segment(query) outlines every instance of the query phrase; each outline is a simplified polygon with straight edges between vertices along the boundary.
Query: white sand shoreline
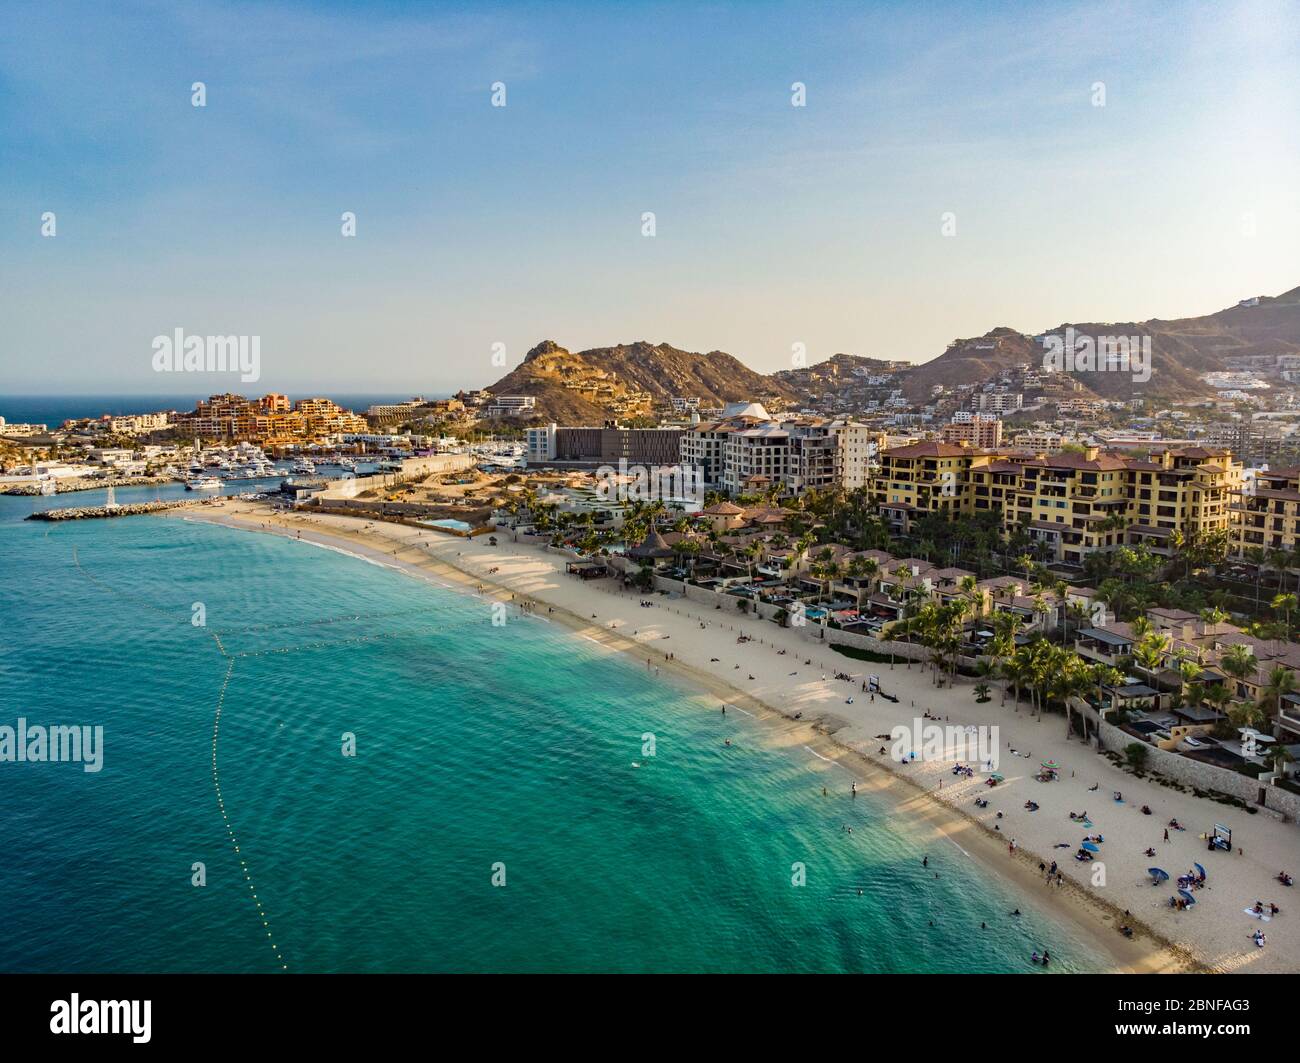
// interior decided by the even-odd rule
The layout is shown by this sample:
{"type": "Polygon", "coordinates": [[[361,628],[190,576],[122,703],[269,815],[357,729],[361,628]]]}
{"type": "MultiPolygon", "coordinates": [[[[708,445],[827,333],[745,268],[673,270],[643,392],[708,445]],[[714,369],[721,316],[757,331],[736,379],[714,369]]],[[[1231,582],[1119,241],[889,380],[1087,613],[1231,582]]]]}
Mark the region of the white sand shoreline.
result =
{"type": "Polygon", "coordinates": [[[617,592],[611,579],[585,583],[563,573],[563,559],[536,547],[515,545],[502,536],[498,547],[409,526],[318,513],[273,515],[264,507],[229,501],[183,518],[297,536],[384,564],[445,588],[493,591],[539,602],[592,642],[647,657],[650,666],[680,677],[692,688],[701,687],[767,726],[773,741],[801,745],[821,761],[847,768],[859,785],[900,797],[899,810],[1005,878],[1042,897],[1042,907],[1085,928],[1121,971],[1202,970],[1268,972],[1300,970],[1300,909],[1291,912],[1291,891],[1271,880],[1278,870],[1300,868],[1300,832],[1296,827],[1168,789],[1125,773],[1077,740],[1067,740],[1060,716],[1034,721],[1025,708],[975,703],[968,680],[936,690],[922,665],[870,665],[843,656],[799,633],[678,598],[641,610],[638,594],[617,592]],[[911,721],[926,709],[959,725],[999,725],[1006,783],[994,789],[952,775],[944,764],[883,765],[876,736],[911,721]],[[1177,876],[1195,861],[1205,864],[1210,878],[1193,911],[1175,912],[1165,904],[1172,889],[1150,887],[1144,868],[1155,863],[1177,876]],[[1106,885],[1097,889],[1087,880],[1093,866],[1070,859],[1084,832],[1066,814],[1086,808],[1103,836],[1106,885]],[[876,671],[899,704],[869,700],[854,686],[821,678],[842,670],[856,675],[876,671]],[[1245,854],[1208,854],[1198,835],[1216,821],[1230,823],[1245,854]],[[1257,950],[1249,937],[1260,924],[1241,910],[1257,900],[1277,902],[1284,911],[1264,928],[1270,943],[1257,950]],[[1050,756],[1063,766],[1059,783],[1036,783],[1031,769],[1050,756]],[[1046,886],[1037,866],[1058,859],[1067,887],[1046,886]],[[1128,941],[1115,930],[1125,908],[1140,935],[1128,941]],[[1189,828],[1162,842],[1163,824],[1173,816],[1189,828]],[[1034,753],[1029,759],[1008,756],[1008,745],[1034,753]],[[734,640],[741,630],[756,638],[741,649],[734,640]],[[989,797],[988,811],[974,809],[976,795],[989,797]],[[1029,797],[1042,806],[1035,814],[1021,808],[1029,797]],[[1111,802],[1112,790],[1124,791],[1124,805],[1111,802]],[[1006,840],[1015,837],[1019,852],[1009,855],[1006,840]],[[1137,809],[1145,802],[1156,814],[1145,818],[1137,809]],[[1148,844],[1159,852],[1153,860],[1141,855],[1148,844]]]}

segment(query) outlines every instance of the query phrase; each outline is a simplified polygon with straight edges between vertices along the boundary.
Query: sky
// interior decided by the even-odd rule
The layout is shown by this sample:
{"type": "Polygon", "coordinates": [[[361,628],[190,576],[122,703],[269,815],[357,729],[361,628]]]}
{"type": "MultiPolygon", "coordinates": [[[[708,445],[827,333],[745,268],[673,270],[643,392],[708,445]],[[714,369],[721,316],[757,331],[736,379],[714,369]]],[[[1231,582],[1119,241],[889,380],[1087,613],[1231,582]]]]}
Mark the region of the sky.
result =
{"type": "Polygon", "coordinates": [[[763,373],[790,367],[796,343],[816,362],[836,352],[919,361],[1001,324],[1032,333],[1068,320],[1121,321],[1196,315],[1300,285],[1300,3],[1295,3],[495,3],[6,3],[0,45],[0,394],[356,391],[438,394],[493,381],[543,338],[574,350],[644,340],[696,351],[727,350],[763,373]],[[152,341],[180,327],[186,334],[260,337],[260,380],[155,371],[152,341]],[[342,235],[344,211],[356,214],[356,236],[342,235]],[[193,106],[193,83],[205,84],[206,106],[193,106]],[[505,106],[492,106],[495,83],[505,85],[505,106]]]}

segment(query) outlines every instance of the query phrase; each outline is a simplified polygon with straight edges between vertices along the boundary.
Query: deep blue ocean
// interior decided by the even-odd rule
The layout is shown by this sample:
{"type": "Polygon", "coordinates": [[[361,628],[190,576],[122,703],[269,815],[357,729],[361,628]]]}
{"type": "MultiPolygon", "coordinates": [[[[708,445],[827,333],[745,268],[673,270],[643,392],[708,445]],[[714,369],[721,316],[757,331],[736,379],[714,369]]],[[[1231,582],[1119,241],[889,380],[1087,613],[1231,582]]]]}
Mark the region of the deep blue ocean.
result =
{"type": "Polygon", "coordinates": [[[767,742],[762,726],[643,672],[637,665],[540,618],[514,617],[494,628],[487,604],[354,557],[293,540],[153,516],[53,525],[21,518],[61,499],[0,498],[0,722],[103,726],[103,770],[90,774],[74,763],[0,763],[0,912],[0,971],[874,971],[1029,971],[1029,952],[1049,946],[1056,970],[1099,970],[1105,962],[1083,939],[1034,909],[1032,899],[989,875],[948,842],[923,838],[898,815],[893,798],[850,797],[845,769],[767,742]],[[793,864],[805,865],[806,886],[791,885],[793,864]],[[206,885],[192,885],[194,863],[205,865],[206,885]],[[343,756],[345,733],[355,736],[356,756],[343,756]]]}
{"type": "MultiPolygon", "coordinates": [[[[0,415],[8,423],[39,423],[55,429],[66,420],[100,416],[107,413],[117,415],[152,412],[164,410],[192,410],[198,400],[208,398],[209,392],[170,395],[60,396],[0,395],[0,415]]],[[[288,396],[294,400],[306,397],[326,397],[355,412],[362,413],[372,404],[385,404],[406,401],[414,394],[388,394],[328,393],[294,394],[288,396]]],[[[227,390],[256,398],[270,390],[258,384],[240,384],[236,380],[227,390]]],[[[428,393],[423,396],[428,399],[446,397],[441,394],[428,393]]]]}

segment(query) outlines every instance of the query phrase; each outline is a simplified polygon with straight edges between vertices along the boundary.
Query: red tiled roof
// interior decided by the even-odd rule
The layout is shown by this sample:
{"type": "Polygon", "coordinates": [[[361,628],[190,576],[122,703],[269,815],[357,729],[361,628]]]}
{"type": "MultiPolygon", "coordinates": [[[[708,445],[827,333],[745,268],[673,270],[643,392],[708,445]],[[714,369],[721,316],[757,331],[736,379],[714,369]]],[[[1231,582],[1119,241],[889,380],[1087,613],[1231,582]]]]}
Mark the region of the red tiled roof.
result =
{"type": "Polygon", "coordinates": [[[904,446],[885,450],[881,456],[906,459],[921,457],[952,457],[972,454],[977,452],[968,447],[935,441],[925,441],[904,446]]]}

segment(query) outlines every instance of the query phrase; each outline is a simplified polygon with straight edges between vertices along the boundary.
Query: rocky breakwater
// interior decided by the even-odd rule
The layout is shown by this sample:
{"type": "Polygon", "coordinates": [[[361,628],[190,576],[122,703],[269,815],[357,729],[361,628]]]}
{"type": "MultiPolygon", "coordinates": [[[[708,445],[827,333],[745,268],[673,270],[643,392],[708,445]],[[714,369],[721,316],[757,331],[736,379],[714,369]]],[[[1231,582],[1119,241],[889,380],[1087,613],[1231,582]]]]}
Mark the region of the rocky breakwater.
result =
{"type": "MultiPolygon", "coordinates": [[[[118,487],[148,486],[178,482],[171,476],[145,476],[143,477],[116,477],[106,478],[70,477],[55,481],[56,493],[62,493],[118,487]]],[[[42,493],[40,484],[33,482],[27,482],[12,485],[0,490],[0,494],[23,496],[36,496],[42,493]]]]}
{"type": "Polygon", "coordinates": [[[167,510],[209,505],[215,500],[211,499],[160,501],[107,506],[58,508],[33,513],[25,519],[32,520],[58,521],[107,518],[155,513],[167,510]]]}

